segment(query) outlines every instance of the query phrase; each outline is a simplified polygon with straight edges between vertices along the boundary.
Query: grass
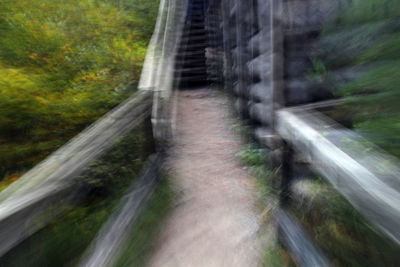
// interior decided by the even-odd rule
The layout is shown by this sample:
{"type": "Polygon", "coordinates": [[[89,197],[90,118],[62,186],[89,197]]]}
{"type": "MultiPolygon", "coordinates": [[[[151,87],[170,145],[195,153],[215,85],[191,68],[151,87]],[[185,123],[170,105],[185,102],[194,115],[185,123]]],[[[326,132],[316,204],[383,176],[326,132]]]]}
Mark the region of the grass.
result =
{"type": "Polygon", "coordinates": [[[334,266],[395,266],[400,259],[399,254],[399,247],[386,237],[378,230],[359,214],[355,208],[329,185],[320,179],[313,180],[313,185],[311,189],[317,195],[306,203],[297,201],[291,202],[291,210],[306,228],[316,244],[323,249],[325,254],[329,257],[334,266]]]}
{"type": "Polygon", "coordinates": [[[236,132],[239,136],[240,135],[245,145],[236,155],[240,160],[248,169],[251,175],[255,177],[262,196],[262,198],[268,198],[273,191],[272,182],[272,173],[270,168],[268,164],[268,150],[264,148],[259,147],[255,142],[251,134],[252,128],[240,120],[232,120],[232,130],[236,132]]]}
{"type": "MultiPolygon", "coordinates": [[[[299,220],[306,229],[316,245],[321,248],[335,266],[395,266],[399,259],[399,247],[386,237],[359,214],[348,201],[322,180],[316,178],[308,189],[312,194],[312,198],[300,201],[296,200],[291,201],[289,207],[291,211],[299,220]]],[[[272,181],[275,174],[268,166],[267,162],[268,150],[259,148],[255,143],[249,143],[238,155],[244,164],[248,167],[251,174],[257,178],[261,197],[259,207],[264,210],[267,202],[278,198],[279,190],[274,188],[272,181]]],[[[264,266],[294,266],[291,255],[277,243],[270,243],[265,249],[263,260],[264,266]]],[[[235,127],[239,133],[244,134],[247,140],[251,140],[248,127],[241,127],[240,125],[235,127]]],[[[268,233],[268,228],[263,231],[268,233]]]]}
{"type": "Polygon", "coordinates": [[[244,149],[240,151],[237,155],[243,163],[243,164],[247,166],[250,173],[256,180],[261,197],[260,201],[265,204],[264,201],[270,201],[272,197],[277,197],[277,191],[273,185],[273,181],[276,177],[274,171],[272,171],[268,164],[268,150],[264,148],[259,148],[255,143],[250,143],[244,149]]]}
{"type": "Polygon", "coordinates": [[[271,216],[274,208],[277,204],[277,202],[279,191],[273,184],[279,170],[272,170],[268,163],[268,150],[265,148],[261,148],[256,144],[251,136],[251,128],[240,121],[234,120],[232,129],[239,134],[247,145],[240,151],[237,154],[242,163],[247,167],[251,175],[256,179],[257,189],[257,208],[261,211],[260,222],[262,225],[260,233],[261,239],[265,236],[267,240],[265,244],[261,265],[264,266],[272,266],[276,267],[287,266],[294,266],[294,264],[289,253],[282,247],[278,243],[276,239],[276,229],[271,222],[271,216]]]}
{"type": "MultiPolygon", "coordinates": [[[[290,254],[277,242],[276,233],[271,231],[276,231],[276,229],[271,222],[272,212],[278,201],[279,190],[273,185],[274,181],[273,180],[278,178],[277,175],[278,170],[271,171],[271,169],[268,165],[268,151],[264,148],[259,148],[255,143],[250,143],[243,150],[238,153],[238,155],[241,160],[249,169],[251,175],[256,178],[258,195],[257,203],[258,209],[262,211],[261,218],[262,228],[260,234],[262,236],[267,236],[267,240],[265,246],[262,261],[262,266],[272,266],[276,267],[287,266],[295,266],[290,254]]],[[[246,133],[246,128],[239,131],[246,133]]]]}
{"type": "Polygon", "coordinates": [[[151,254],[154,250],[156,244],[155,242],[165,218],[172,207],[174,198],[174,192],[170,184],[168,177],[164,177],[156,189],[149,201],[147,206],[141,215],[138,221],[133,227],[128,243],[115,265],[115,267],[141,266],[145,266],[151,254]]]}

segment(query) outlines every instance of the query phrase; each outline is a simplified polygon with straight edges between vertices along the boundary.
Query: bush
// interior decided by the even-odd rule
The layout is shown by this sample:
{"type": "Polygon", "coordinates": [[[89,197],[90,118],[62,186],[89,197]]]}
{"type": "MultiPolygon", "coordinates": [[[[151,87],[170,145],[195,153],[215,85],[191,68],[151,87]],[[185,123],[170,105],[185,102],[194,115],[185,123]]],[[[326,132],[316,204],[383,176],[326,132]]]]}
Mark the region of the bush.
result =
{"type": "Polygon", "coordinates": [[[0,1],[0,167],[0,179],[5,176],[14,177],[15,173],[31,167],[124,99],[135,90],[138,81],[148,42],[151,36],[158,10],[158,0],[109,1],[105,0],[38,0],[32,1],[24,0],[0,1]]]}
{"type": "Polygon", "coordinates": [[[400,109],[398,103],[400,99],[400,94],[398,89],[400,65],[400,2],[395,0],[378,1],[374,0],[354,0],[352,1],[343,1],[347,3],[338,17],[338,21],[325,26],[326,30],[323,35],[320,42],[316,45],[314,53],[320,58],[327,68],[329,73],[333,73],[339,69],[353,70],[358,69],[363,70],[363,74],[345,84],[336,92],[336,96],[346,98],[346,105],[337,107],[335,112],[339,114],[352,114],[354,129],[393,155],[400,156],[400,126],[398,122],[400,118],[400,109]]]}

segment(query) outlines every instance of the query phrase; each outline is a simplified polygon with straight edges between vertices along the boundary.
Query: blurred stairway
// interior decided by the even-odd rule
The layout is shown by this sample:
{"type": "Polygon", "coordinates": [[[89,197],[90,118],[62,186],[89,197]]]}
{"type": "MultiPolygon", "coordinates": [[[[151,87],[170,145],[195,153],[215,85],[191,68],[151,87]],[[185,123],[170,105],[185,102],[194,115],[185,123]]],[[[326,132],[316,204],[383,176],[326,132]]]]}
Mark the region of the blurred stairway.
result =
{"type": "Polygon", "coordinates": [[[205,10],[204,0],[193,0],[189,2],[187,15],[181,41],[176,58],[175,75],[180,89],[192,89],[208,85],[205,55],[205,50],[207,43],[207,36],[205,30],[204,14],[205,10]]]}

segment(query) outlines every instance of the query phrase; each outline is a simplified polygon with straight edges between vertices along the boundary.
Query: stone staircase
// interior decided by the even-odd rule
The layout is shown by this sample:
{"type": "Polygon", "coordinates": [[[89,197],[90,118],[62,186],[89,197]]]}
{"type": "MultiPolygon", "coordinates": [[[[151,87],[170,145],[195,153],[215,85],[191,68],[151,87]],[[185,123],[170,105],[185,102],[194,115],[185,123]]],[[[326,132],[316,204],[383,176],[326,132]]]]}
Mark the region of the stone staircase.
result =
{"type": "Polygon", "coordinates": [[[205,55],[205,51],[207,44],[207,37],[205,29],[204,16],[204,12],[205,8],[204,1],[200,0],[194,0],[189,3],[186,21],[184,27],[180,45],[176,56],[175,77],[180,89],[190,89],[205,86],[208,84],[206,63],[205,55]]]}

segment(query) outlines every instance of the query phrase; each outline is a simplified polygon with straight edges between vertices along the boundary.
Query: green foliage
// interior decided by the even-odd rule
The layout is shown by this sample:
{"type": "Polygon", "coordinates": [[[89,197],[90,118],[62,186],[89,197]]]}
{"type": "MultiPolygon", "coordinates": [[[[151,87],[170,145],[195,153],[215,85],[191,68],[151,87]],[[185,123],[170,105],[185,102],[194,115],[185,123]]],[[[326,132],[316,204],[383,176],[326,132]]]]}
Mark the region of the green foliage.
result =
{"type": "Polygon", "coordinates": [[[270,218],[272,215],[271,207],[275,206],[277,201],[278,191],[273,185],[273,180],[276,179],[275,174],[268,165],[268,152],[266,149],[257,147],[257,145],[251,142],[249,127],[238,123],[235,126],[235,130],[240,133],[241,133],[248,143],[247,147],[240,151],[237,155],[245,165],[249,168],[250,174],[256,178],[257,186],[257,206],[259,210],[263,211],[260,218],[263,223],[265,223],[261,229],[261,235],[269,236],[270,239],[265,245],[264,251],[261,264],[263,266],[295,266],[290,254],[283,248],[273,240],[271,240],[271,231],[273,231],[269,222],[270,218]],[[266,210],[266,202],[268,206],[266,210]]]}
{"type": "Polygon", "coordinates": [[[400,2],[395,0],[380,1],[376,0],[355,0],[346,2],[337,22],[324,27],[328,30],[323,34],[320,42],[316,45],[314,53],[325,65],[329,73],[333,73],[338,69],[344,69],[348,70],[355,69],[363,70],[364,74],[341,86],[336,93],[336,97],[346,97],[346,104],[336,107],[332,113],[341,114],[351,114],[354,129],[387,151],[399,157],[400,153],[400,107],[398,103],[400,99],[400,91],[398,90],[400,65],[400,2]]]}
{"type": "Polygon", "coordinates": [[[373,226],[368,223],[363,216],[359,214],[355,208],[345,199],[330,186],[320,180],[316,180],[314,186],[320,189],[318,191],[313,188],[313,192],[318,192],[317,196],[313,199],[311,205],[299,205],[300,202],[293,202],[292,210],[301,220],[310,233],[317,245],[322,248],[335,266],[395,266],[399,260],[398,249],[397,245],[387,238],[373,226]]]}
{"type": "Polygon", "coordinates": [[[84,173],[77,178],[77,182],[84,188],[95,196],[99,196],[118,195],[118,193],[122,188],[117,184],[120,183],[124,186],[124,180],[130,181],[132,176],[135,174],[133,171],[139,170],[148,156],[153,153],[151,145],[152,140],[146,136],[145,127],[146,127],[144,123],[139,127],[135,128],[131,133],[125,136],[116,142],[115,146],[98,160],[92,163],[84,173]],[[116,185],[116,179],[120,180],[116,185]]]}
{"type": "Polygon", "coordinates": [[[263,265],[261,266],[272,267],[283,267],[281,266],[289,267],[296,266],[293,262],[289,253],[278,246],[276,245],[270,245],[272,246],[268,247],[264,255],[263,256],[263,265]]]}
{"type": "Polygon", "coordinates": [[[327,75],[327,69],[323,61],[316,57],[312,57],[311,60],[313,67],[312,69],[308,71],[308,75],[313,78],[316,77],[322,77],[322,78],[327,75]]]}
{"type": "MultiPolygon", "coordinates": [[[[354,129],[390,153],[400,157],[400,92],[398,88],[400,81],[400,1],[394,0],[344,0],[337,22],[326,25],[320,40],[314,48],[313,54],[321,60],[330,74],[342,74],[342,70],[349,71],[353,80],[349,81],[338,79],[341,84],[335,96],[345,98],[345,103],[336,107],[328,113],[334,117],[346,118],[351,117],[354,129]],[[358,75],[357,71],[363,71],[362,75],[358,75]]],[[[330,186],[322,181],[318,180],[313,183],[318,189],[311,187],[310,191],[317,196],[305,203],[293,201],[291,205],[294,212],[303,223],[317,244],[330,258],[334,266],[395,266],[399,261],[398,246],[386,237],[366,220],[352,205],[330,186]]],[[[349,140],[342,140],[342,144],[347,150],[353,146],[363,150],[371,149],[362,143],[349,140]]]]}
{"type": "Polygon", "coordinates": [[[397,34],[384,36],[371,47],[368,48],[363,54],[358,57],[358,62],[362,64],[373,62],[381,60],[387,61],[388,60],[400,60],[400,36],[397,32],[397,34]]]}
{"type": "MultiPolygon", "coordinates": [[[[387,151],[399,157],[400,157],[400,110],[398,104],[400,100],[400,92],[397,87],[400,83],[400,78],[398,74],[400,70],[400,60],[393,60],[382,63],[375,63],[374,67],[358,79],[345,85],[339,90],[338,95],[348,97],[347,103],[344,106],[340,107],[348,112],[354,114],[353,119],[355,129],[367,137],[387,151]]],[[[370,58],[371,52],[365,55],[362,59],[370,58]]],[[[378,56],[379,52],[375,52],[375,57],[382,58],[382,53],[378,56]]]]}
{"type": "Polygon", "coordinates": [[[116,267],[141,266],[146,266],[146,263],[151,252],[153,251],[156,239],[166,216],[172,207],[174,197],[174,193],[167,176],[160,183],[150,199],[147,206],[141,215],[137,223],[133,228],[127,245],[115,265],[116,267]]]}
{"type": "Polygon", "coordinates": [[[341,25],[352,25],[362,23],[366,23],[372,21],[385,19],[390,18],[395,18],[400,16],[400,2],[397,0],[345,0],[343,4],[343,9],[340,14],[338,20],[341,25]]]}
{"type": "Polygon", "coordinates": [[[337,93],[341,96],[353,96],[360,95],[358,96],[369,95],[375,95],[386,94],[391,93],[396,94],[396,90],[400,80],[398,73],[400,69],[400,61],[394,61],[390,62],[386,62],[382,64],[375,64],[372,70],[366,72],[363,76],[356,80],[346,85],[337,93]]]}
{"type": "Polygon", "coordinates": [[[80,189],[83,198],[77,206],[58,207],[65,211],[48,226],[27,239],[0,259],[0,266],[48,266],[72,266],[77,263],[81,255],[96,235],[104,223],[109,217],[127,188],[136,177],[143,165],[145,159],[150,153],[143,131],[137,130],[122,138],[115,147],[95,163],[78,179],[81,184],[80,189]]]}
{"type": "Polygon", "coordinates": [[[265,149],[257,148],[253,145],[251,145],[251,144],[247,146],[247,148],[239,152],[238,155],[245,164],[251,167],[258,167],[262,165],[266,164],[266,156],[265,149]]]}
{"type": "Polygon", "coordinates": [[[314,47],[313,56],[322,61],[329,70],[340,68],[356,63],[359,56],[379,42],[385,38],[389,38],[396,35],[396,32],[399,27],[400,23],[398,19],[392,19],[394,20],[372,22],[359,25],[348,25],[344,26],[335,24],[333,25],[327,25],[322,37],[314,47]]]}
{"type": "MultiPolygon", "coordinates": [[[[339,69],[350,69],[359,68],[365,70],[363,74],[341,86],[335,95],[339,97],[345,97],[345,103],[336,107],[330,113],[344,117],[351,116],[354,129],[390,153],[400,157],[400,91],[398,90],[400,65],[400,2],[396,0],[354,0],[347,1],[338,17],[337,23],[326,25],[321,40],[317,45],[314,52],[325,64],[329,72],[333,73],[339,69]]],[[[321,181],[315,182],[322,190],[310,205],[299,205],[293,202],[294,211],[308,229],[316,242],[330,256],[334,266],[395,266],[400,259],[398,253],[398,246],[386,237],[366,220],[351,204],[332,188],[321,181]]],[[[342,145],[348,147],[355,146],[362,149],[370,149],[361,143],[342,140],[342,145]]]]}
{"type": "Polygon", "coordinates": [[[32,1],[24,0],[0,1],[0,148],[0,178],[31,167],[124,99],[133,92],[138,81],[147,46],[158,12],[158,0],[109,1],[105,0],[38,0],[32,1]]]}

